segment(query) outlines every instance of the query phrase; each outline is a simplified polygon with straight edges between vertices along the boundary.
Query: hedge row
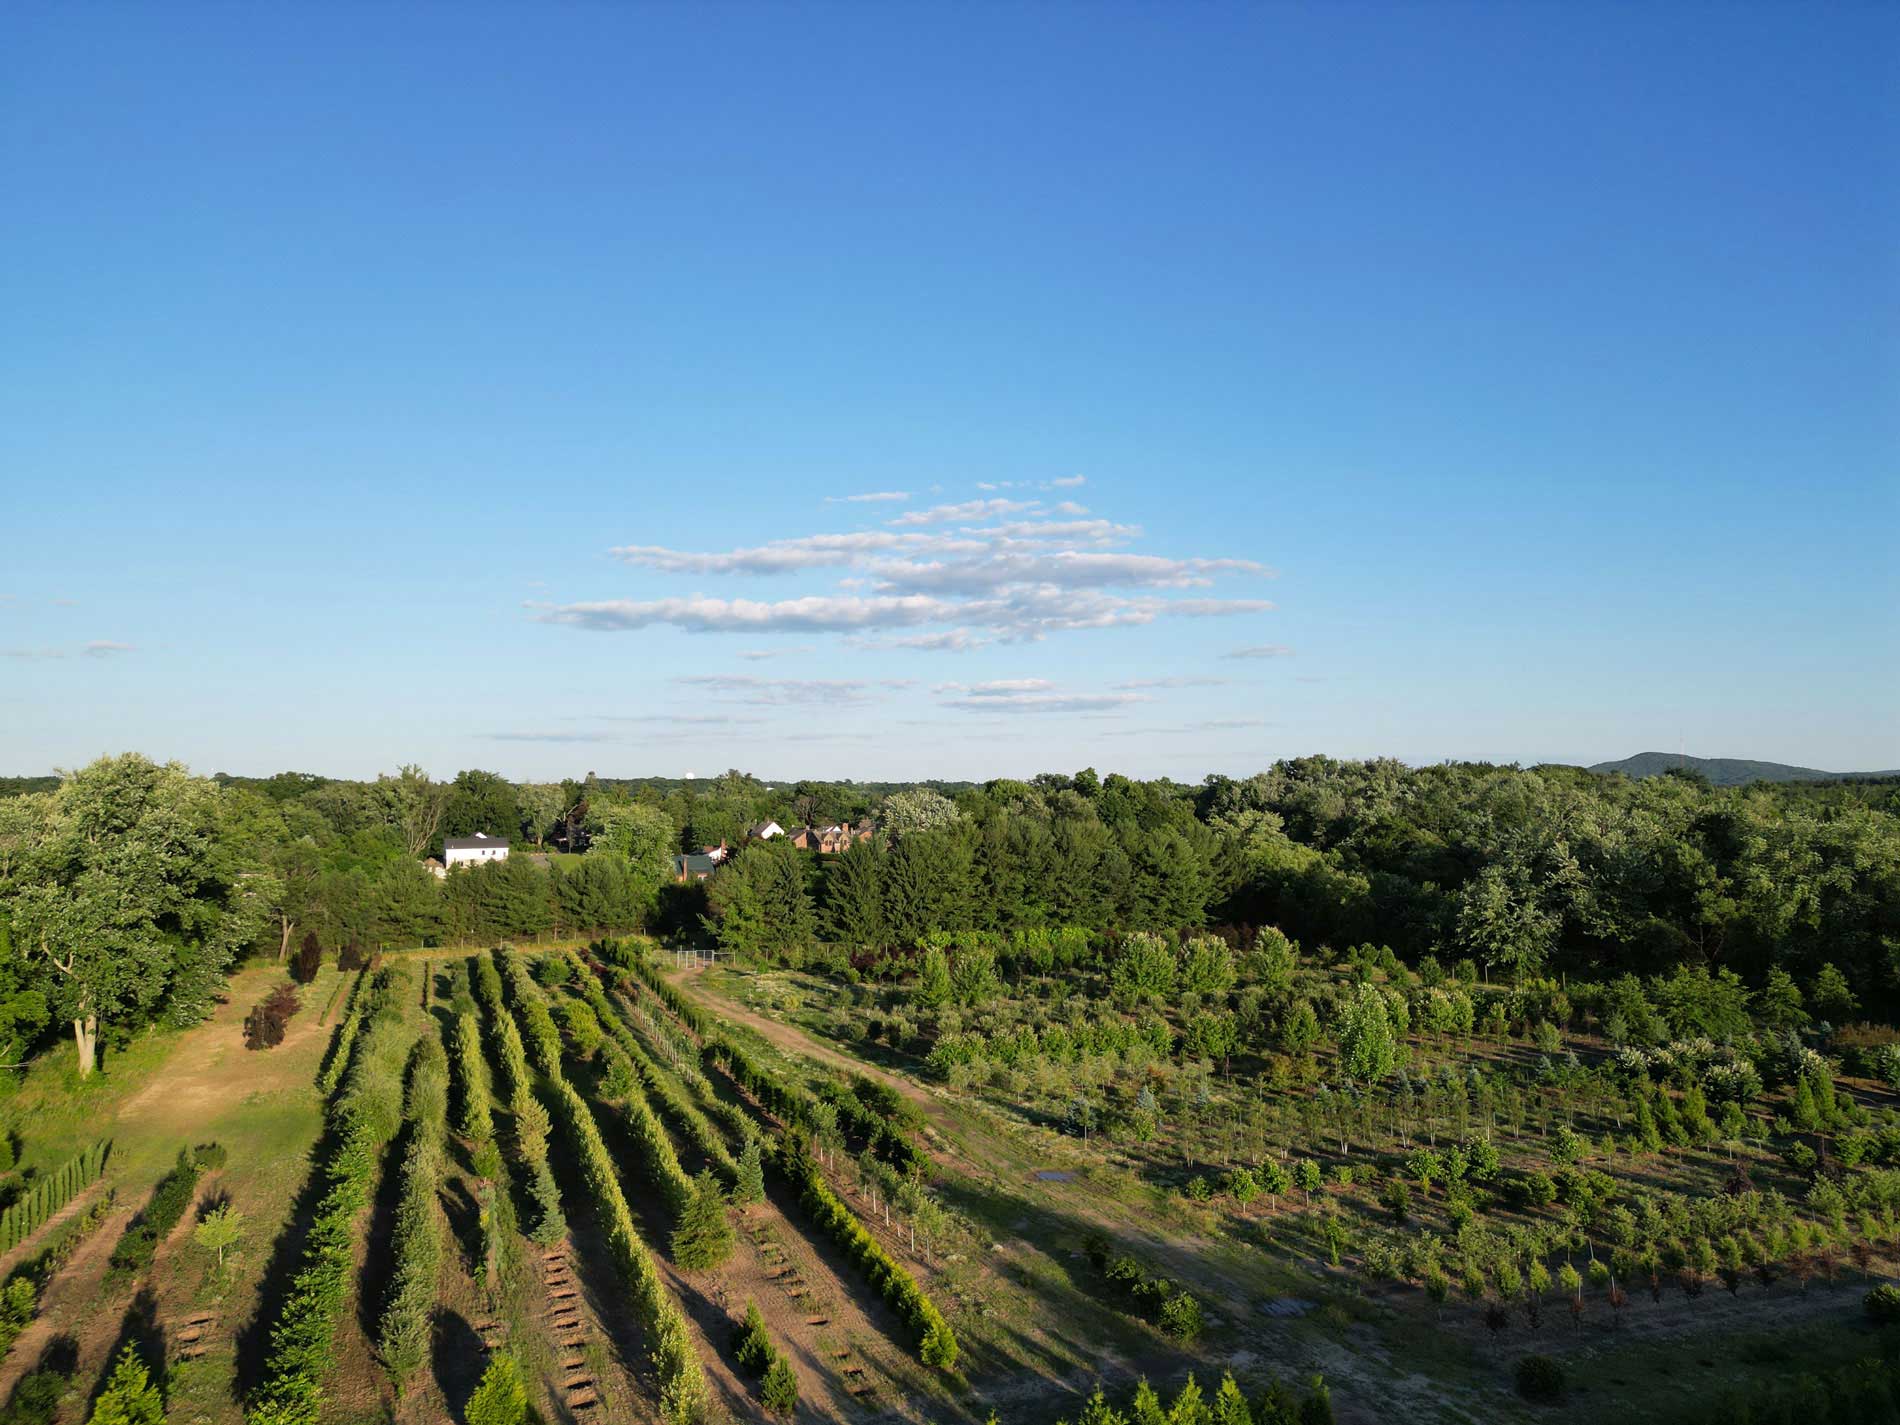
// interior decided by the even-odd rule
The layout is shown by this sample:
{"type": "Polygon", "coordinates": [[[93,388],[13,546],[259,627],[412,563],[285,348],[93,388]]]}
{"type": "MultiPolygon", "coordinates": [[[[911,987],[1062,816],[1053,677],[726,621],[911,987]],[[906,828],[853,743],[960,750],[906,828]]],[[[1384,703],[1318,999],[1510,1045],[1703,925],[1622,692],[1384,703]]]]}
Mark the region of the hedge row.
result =
{"type": "Polygon", "coordinates": [[[358,974],[346,1006],[346,1013],[336,1032],[330,1052],[318,1078],[318,1089],[326,1099],[333,1095],[350,1060],[355,1039],[362,1025],[367,1001],[367,986],[371,978],[370,972],[364,970],[358,974]]]}
{"type": "Polygon", "coordinates": [[[533,1076],[515,1020],[503,1001],[502,983],[491,957],[476,958],[474,980],[489,1019],[492,1041],[508,1085],[518,1156],[528,1171],[527,1193],[536,1205],[537,1218],[530,1235],[541,1246],[551,1245],[565,1235],[567,1229],[559,1188],[548,1162],[548,1138],[552,1122],[533,1092],[533,1076]]]}
{"type": "MultiPolygon", "coordinates": [[[[813,1096],[789,1086],[746,1054],[740,1047],[715,1030],[709,1016],[679,994],[643,960],[634,961],[634,972],[701,1038],[704,1053],[723,1058],[732,1077],[765,1106],[790,1125],[780,1144],[779,1165],[816,1223],[837,1241],[868,1279],[917,1334],[920,1360],[949,1371],[957,1360],[958,1348],[952,1327],[906,1269],[894,1259],[825,1183],[805,1137],[813,1096]]],[[[880,1119],[906,1151],[906,1163],[922,1159],[900,1132],[880,1119]]],[[[852,1096],[859,1113],[875,1116],[852,1096]]]]}
{"type": "MultiPolygon", "coordinates": [[[[739,1107],[715,1094],[704,1072],[699,1042],[686,1035],[693,1059],[685,1066],[672,1065],[662,1069],[649,1053],[643,1060],[669,1081],[682,1081],[692,1096],[693,1108],[722,1125],[727,1139],[741,1142],[757,1135],[757,1128],[752,1119],[739,1107]]],[[[633,1029],[637,1016],[649,1016],[650,1012],[639,1004],[639,985],[630,974],[619,972],[614,987],[618,997],[613,1000],[617,1022],[628,1038],[622,1041],[638,1045],[633,1029]]],[[[657,1037],[663,1036],[667,1025],[656,1022],[651,1025],[651,1032],[657,1037]]]]}
{"type": "Polygon", "coordinates": [[[487,1067],[483,1057],[478,1024],[474,1014],[465,1009],[458,1012],[451,1023],[451,1038],[459,1095],[456,1127],[459,1135],[474,1142],[487,1142],[493,1138],[493,1121],[489,1102],[491,1089],[487,1067]]]}
{"type": "MultiPolygon", "coordinates": [[[[662,1417],[673,1425],[687,1425],[703,1418],[710,1397],[685,1317],[665,1289],[652,1256],[638,1234],[614,1165],[588,1104],[561,1074],[557,1046],[551,1069],[546,1075],[548,1093],[598,1210],[614,1263],[626,1284],[651,1345],[651,1359],[658,1383],[662,1417]]],[[[514,957],[498,951],[497,956],[514,998],[524,1010],[538,1004],[543,1020],[548,1017],[538,991],[514,957]]],[[[501,1021],[512,1023],[504,1008],[501,1021]]]]}
{"type": "Polygon", "coordinates": [[[624,1021],[595,978],[587,974],[577,981],[578,990],[606,1029],[613,1047],[622,1054],[648,1096],[659,1101],[660,1111],[684,1131],[719,1170],[729,1187],[737,1180],[737,1165],[724,1136],[688,1097],[675,1076],[661,1071],[644,1049],[628,1024],[624,1021]]]}
{"type": "Polygon", "coordinates": [[[395,1265],[377,1335],[378,1353],[398,1392],[427,1358],[431,1337],[432,1315],[442,1257],[442,1220],[437,1200],[442,1174],[447,1098],[447,1060],[437,1035],[425,1032],[412,1051],[405,1114],[409,1136],[404,1155],[392,1244],[395,1265]]]}
{"type": "Polygon", "coordinates": [[[52,1216],[101,1176],[109,1151],[109,1140],[101,1140],[53,1171],[35,1180],[13,1204],[0,1213],[0,1252],[9,1251],[34,1234],[52,1216]]]}
{"type": "MultiPolygon", "coordinates": [[[[732,1076],[779,1118],[806,1128],[811,1127],[810,1104],[816,1096],[780,1083],[774,1075],[757,1065],[741,1047],[726,1035],[713,1018],[664,979],[647,959],[631,957],[633,973],[666,1007],[701,1039],[703,1055],[724,1062],[732,1076]]],[[[840,1123],[847,1133],[904,1173],[920,1172],[928,1160],[902,1125],[868,1107],[847,1088],[828,1088],[821,1097],[836,1107],[840,1123]]],[[[617,963],[628,963],[628,958],[609,949],[606,941],[596,948],[617,963]]]]}
{"type": "Polygon", "coordinates": [[[127,1227],[110,1257],[107,1281],[119,1281],[133,1276],[153,1263],[159,1243],[176,1226],[190,1206],[200,1174],[209,1169],[222,1166],[227,1152],[218,1144],[206,1144],[195,1150],[188,1146],[181,1149],[174,1167],[159,1181],[144,1209],[127,1227]]]}
{"type": "Polygon", "coordinates": [[[562,1039],[545,1002],[521,961],[508,947],[498,947],[494,953],[494,959],[504,978],[524,1041],[537,1068],[551,1079],[561,1077],[562,1039]]]}
{"type": "Polygon", "coordinates": [[[568,1081],[556,1078],[549,1083],[559,1117],[606,1226],[609,1247],[616,1266],[627,1283],[643,1327],[652,1343],[652,1363],[659,1382],[662,1416],[674,1425],[701,1420],[709,1400],[701,1366],[684,1316],[663,1285],[653,1258],[638,1234],[611,1159],[588,1105],[568,1081]]]}
{"type": "Polygon", "coordinates": [[[789,1130],[780,1143],[779,1166],[789,1181],[799,1190],[801,1203],[816,1223],[837,1242],[865,1276],[916,1334],[919,1356],[923,1363],[948,1370],[954,1367],[959,1349],[952,1327],[906,1269],[896,1261],[829,1188],[821,1174],[802,1131],[789,1130]]]}
{"type": "Polygon", "coordinates": [[[361,1009],[362,1024],[330,1116],[335,1145],[323,1171],[329,1184],[317,1205],[305,1245],[303,1262],[290,1287],[271,1336],[264,1378],[246,1406],[249,1425],[315,1425],[322,1403],[321,1381],[330,1364],[335,1327],[349,1300],[357,1224],[368,1204],[379,1151],[395,1130],[386,1113],[389,1100],[400,1095],[400,1083],[390,1061],[402,1062],[404,1023],[398,1004],[406,978],[395,965],[377,971],[361,1009]]]}

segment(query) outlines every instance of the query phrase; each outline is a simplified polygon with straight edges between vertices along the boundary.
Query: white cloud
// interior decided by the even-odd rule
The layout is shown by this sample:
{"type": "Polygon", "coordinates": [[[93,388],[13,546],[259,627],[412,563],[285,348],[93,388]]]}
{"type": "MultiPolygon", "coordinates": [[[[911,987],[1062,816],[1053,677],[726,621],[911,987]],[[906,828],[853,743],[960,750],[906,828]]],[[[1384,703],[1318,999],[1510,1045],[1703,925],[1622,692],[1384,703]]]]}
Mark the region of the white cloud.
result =
{"type": "Polygon", "coordinates": [[[883,639],[876,639],[853,636],[845,640],[850,646],[863,649],[905,649],[919,651],[965,652],[988,645],[995,640],[977,636],[964,627],[940,632],[908,635],[883,639]]]}
{"type": "Polygon", "coordinates": [[[1050,488],[1062,489],[1071,488],[1079,488],[1087,483],[1086,476],[1078,474],[1070,476],[1056,478],[1048,482],[1050,488]]]}
{"type": "Polygon", "coordinates": [[[1001,517],[1034,509],[1040,504],[1036,500],[1024,501],[1005,498],[995,498],[935,506],[928,509],[908,512],[887,522],[891,527],[907,527],[964,522],[1001,517]]]}
{"type": "Polygon", "coordinates": [[[910,493],[905,491],[881,491],[841,496],[825,496],[825,503],[878,503],[907,501],[910,497],[910,493]]]}
{"type": "Polygon", "coordinates": [[[1124,690],[1157,689],[1172,689],[1225,686],[1230,680],[1215,677],[1176,675],[1165,677],[1129,680],[1112,684],[1114,688],[1124,690]]]}
{"type": "Polygon", "coordinates": [[[1269,644],[1245,647],[1231,651],[1223,656],[1230,659],[1267,659],[1293,656],[1294,650],[1286,645],[1269,644]]]}
{"type": "Polygon", "coordinates": [[[135,646],[128,643],[112,640],[93,640],[84,645],[82,651],[87,657],[104,658],[135,651],[135,646]]]}
{"type": "Polygon", "coordinates": [[[750,661],[763,661],[780,657],[806,655],[813,653],[815,649],[813,645],[806,644],[780,648],[739,650],[737,657],[750,661]]]}
{"type": "Polygon", "coordinates": [[[36,649],[17,648],[0,650],[0,657],[16,660],[60,659],[66,656],[62,650],[54,649],[36,649]]]}
{"type": "Polygon", "coordinates": [[[1055,713],[1110,715],[1131,705],[1152,701],[1144,694],[1129,691],[1081,692],[1064,689],[1044,678],[1016,678],[973,683],[940,683],[930,690],[941,698],[940,706],[967,712],[994,714],[1032,714],[1055,713]]]}
{"type": "Polygon", "coordinates": [[[771,679],[739,674],[706,674],[675,677],[672,681],[682,686],[704,690],[712,695],[735,698],[746,703],[759,705],[860,703],[870,701],[871,683],[857,680],[817,680],[771,679]]]}

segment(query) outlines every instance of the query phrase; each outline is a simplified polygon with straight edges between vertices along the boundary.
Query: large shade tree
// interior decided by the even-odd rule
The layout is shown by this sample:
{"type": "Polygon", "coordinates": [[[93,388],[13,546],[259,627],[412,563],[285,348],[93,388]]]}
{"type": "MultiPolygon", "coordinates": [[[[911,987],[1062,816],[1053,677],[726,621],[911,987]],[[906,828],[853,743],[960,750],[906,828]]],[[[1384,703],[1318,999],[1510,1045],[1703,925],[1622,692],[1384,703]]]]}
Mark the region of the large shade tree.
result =
{"type": "Polygon", "coordinates": [[[39,970],[52,1013],[72,1027],[82,1077],[94,1071],[101,1024],[127,1032],[162,1016],[181,1025],[203,1018],[236,949],[257,927],[233,893],[235,878],[220,845],[219,789],[174,762],[160,766],[135,753],[100,760],[65,779],[56,791],[38,800],[35,835],[15,874],[10,911],[16,951],[39,970]]]}

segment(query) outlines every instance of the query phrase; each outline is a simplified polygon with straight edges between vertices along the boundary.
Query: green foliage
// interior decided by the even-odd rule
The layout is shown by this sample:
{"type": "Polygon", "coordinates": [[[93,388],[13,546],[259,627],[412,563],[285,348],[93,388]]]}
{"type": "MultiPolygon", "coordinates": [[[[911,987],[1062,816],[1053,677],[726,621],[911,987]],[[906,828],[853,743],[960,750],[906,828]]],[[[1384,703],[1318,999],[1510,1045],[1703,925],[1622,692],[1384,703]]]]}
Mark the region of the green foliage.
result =
{"type": "Polygon", "coordinates": [[[464,1414],[465,1425],[525,1425],[529,1412],[527,1397],[519,1366],[514,1356],[505,1349],[492,1355],[481,1379],[468,1401],[464,1414]]]}
{"type": "Polygon", "coordinates": [[[161,1425],[165,1417],[164,1403],[134,1345],[127,1343],[116,1360],[105,1388],[94,1403],[91,1425],[161,1425]]]}
{"type": "Polygon", "coordinates": [[[908,1271],[873,1237],[825,1183],[801,1136],[794,1130],[781,1142],[779,1162],[787,1180],[799,1191],[800,1201],[815,1223],[841,1246],[852,1261],[917,1335],[920,1360],[947,1371],[955,1365],[959,1347],[951,1327],[908,1271]]]}
{"type": "Polygon", "coordinates": [[[126,1229],[110,1258],[107,1276],[110,1281],[123,1281],[151,1266],[160,1242],[183,1217],[191,1203],[202,1168],[197,1157],[189,1147],[181,1150],[175,1165],[157,1184],[147,1205],[126,1229]]]}
{"type": "Polygon", "coordinates": [[[455,1068],[457,1113],[456,1130],[462,1137],[478,1142],[486,1142],[493,1138],[494,1130],[490,1104],[491,1088],[488,1067],[482,1052],[478,1024],[474,1013],[464,1010],[456,1014],[450,1025],[453,1064],[455,1068]]]}
{"type": "Polygon", "coordinates": [[[761,1383],[760,1394],[761,1405],[768,1414],[783,1417],[791,1416],[796,1409],[799,1392],[796,1374],[789,1360],[781,1354],[776,1356],[768,1367],[761,1383]]]}
{"type": "Polygon", "coordinates": [[[1390,1075],[1397,1066],[1399,1051],[1385,998],[1378,989],[1370,985],[1361,985],[1348,1001],[1342,1014],[1337,1034],[1341,1067],[1349,1079],[1360,1084],[1377,1084],[1390,1075]]]}
{"type": "Polygon", "coordinates": [[[763,1158],[760,1138],[749,1134],[737,1162],[732,1198],[733,1204],[741,1207],[762,1202],[765,1196],[763,1158]]]}
{"type": "Polygon", "coordinates": [[[25,1241],[76,1196],[97,1181],[102,1173],[110,1152],[110,1141],[102,1140],[80,1154],[34,1180],[13,1203],[0,1213],[0,1252],[6,1252],[25,1241]]]}
{"type": "Polygon", "coordinates": [[[411,1057],[406,1112],[408,1140],[400,1170],[399,1196],[391,1248],[394,1266],[376,1336],[377,1352],[399,1394],[426,1359],[430,1342],[431,1320],[443,1253],[443,1225],[437,1200],[441,1185],[447,1105],[447,1061],[441,1044],[432,1032],[419,1039],[411,1057]]]}
{"type": "Polygon", "coordinates": [[[244,1213],[226,1203],[205,1214],[193,1230],[193,1242],[202,1249],[211,1253],[221,1270],[225,1264],[227,1254],[241,1242],[244,1231],[244,1213]]]}
{"type": "Polygon", "coordinates": [[[764,1320],[755,1302],[748,1299],[744,1320],[735,1331],[732,1348],[735,1360],[740,1367],[755,1374],[762,1374],[777,1353],[772,1343],[764,1320]]]}
{"type": "Polygon", "coordinates": [[[684,1270],[702,1270],[718,1265],[730,1258],[735,1245],[735,1235],[726,1211],[724,1195],[714,1174],[706,1169],[694,1180],[692,1193],[674,1232],[671,1245],[673,1259],[684,1270]]]}
{"type": "Polygon", "coordinates": [[[37,1310],[38,1294],[33,1278],[26,1276],[14,1276],[0,1290],[0,1360],[4,1358],[20,1335],[31,1322],[37,1310]]]}
{"type": "Polygon", "coordinates": [[[331,1127],[335,1148],[322,1170],[327,1185],[314,1210],[299,1269],[291,1281],[271,1332],[264,1376],[245,1407],[248,1425],[315,1425],[323,1404],[322,1382],[329,1368],[335,1327],[351,1296],[357,1227],[368,1200],[380,1149],[397,1128],[402,1095],[399,1068],[408,1046],[398,1000],[405,991],[408,976],[393,966],[377,971],[367,991],[365,1028],[357,1037],[348,1068],[332,1102],[331,1127]]]}
{"type": "Polygon", "coordinates": [[[1900,1288],[1892,1285],[1882,1285],[1867,1292],[1863,1298],[1863,1307],[1868,1319],[1878,1326],[1886,1326],[1900,1323],[1900,1288]]]}

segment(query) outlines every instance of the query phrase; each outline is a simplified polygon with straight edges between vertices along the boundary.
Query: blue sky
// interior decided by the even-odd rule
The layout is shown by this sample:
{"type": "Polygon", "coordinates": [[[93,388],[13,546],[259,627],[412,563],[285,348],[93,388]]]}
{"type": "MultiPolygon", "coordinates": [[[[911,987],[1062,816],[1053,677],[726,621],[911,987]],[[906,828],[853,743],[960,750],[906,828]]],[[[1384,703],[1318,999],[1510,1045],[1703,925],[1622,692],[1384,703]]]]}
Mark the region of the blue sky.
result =
{"type": "Polygon", "coordinates": [[[11,9],[0,86],[0,772],[33,774],[127,747],[232,772],[489,768],[517,777],[755,770],[769,776],[1009,776],[1085,766],[1192,779],[1300,754],[1589,761],[1655,748],[1853,769],[1900,766],[1900,416],[1900,13],[1887,6],[54,6],[11,9]]]}

